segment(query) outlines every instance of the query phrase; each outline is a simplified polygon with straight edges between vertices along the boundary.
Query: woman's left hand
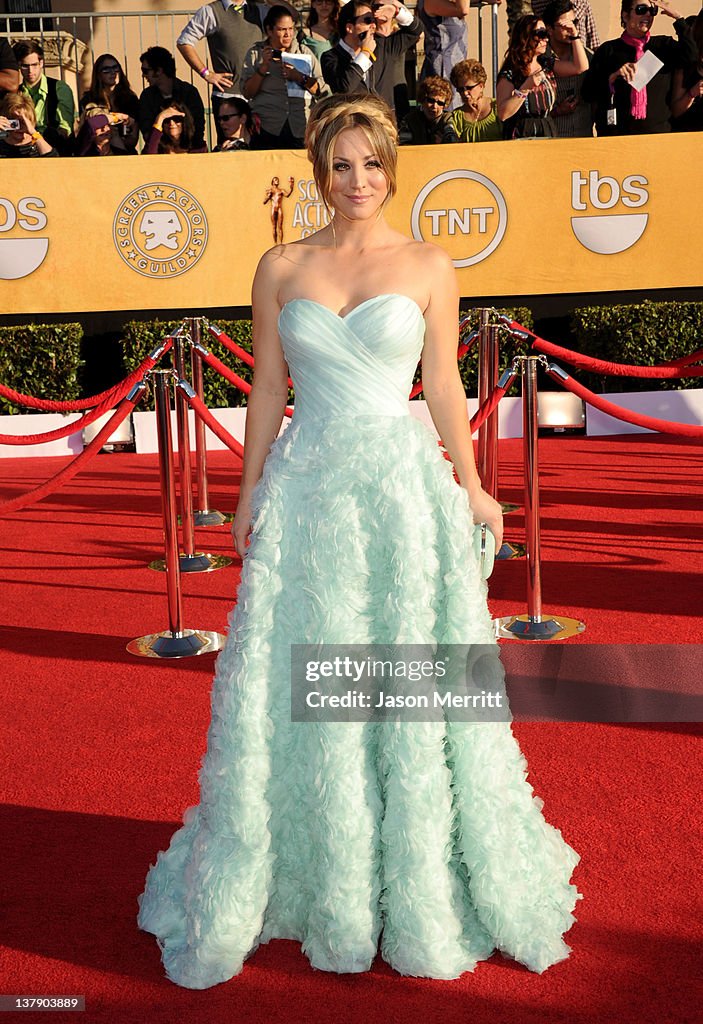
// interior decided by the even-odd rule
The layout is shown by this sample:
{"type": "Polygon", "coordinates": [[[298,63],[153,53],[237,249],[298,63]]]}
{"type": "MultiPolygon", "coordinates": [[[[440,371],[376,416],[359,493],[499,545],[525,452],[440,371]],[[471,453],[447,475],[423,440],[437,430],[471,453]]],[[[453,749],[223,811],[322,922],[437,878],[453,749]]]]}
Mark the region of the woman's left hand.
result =
{"type": "Polygon", "coordinates": [[[301,71],[292,65],[282,62],[281,72],[283,79],[287,81],[289,80],[301,86],[307,76],[303,75],[301,71]]]}
{"type": "Polygon", "coordinates": [[[481,488],[470,494],[470,504],[475,524],[485,522],[495,537],[497,552],[501,548],[503,536],[503,517],[502,508],[499,502],[481,488]]]}
{"type": "Polygon", "coordinates": [[[674,20],[677,20],[685,16],[675,9],[670,3],[664,2],[660,2],[660,0],[654,0],[655,6],[659,8],[662,13],[674,20]]]}

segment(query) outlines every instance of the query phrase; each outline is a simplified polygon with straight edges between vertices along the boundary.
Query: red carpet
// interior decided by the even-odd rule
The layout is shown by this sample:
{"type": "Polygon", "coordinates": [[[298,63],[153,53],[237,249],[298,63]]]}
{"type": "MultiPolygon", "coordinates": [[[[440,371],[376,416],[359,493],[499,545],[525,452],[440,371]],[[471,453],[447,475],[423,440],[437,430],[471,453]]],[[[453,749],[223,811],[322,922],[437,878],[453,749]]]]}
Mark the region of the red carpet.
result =
{"type": "MultiPolygon", "coordinates": [[[[177,1022],[402,1022],[406,1024],[553,1024],[602,1020],[619,1024],[698,1022],[703,989],[699,982],[703,932],[700,869],[701,738],[697,726],[515,725],[546,813],[583,857],[575,878],[584,894],[569,938],[573,956],[539,978],[497,955],[455,983],[399,978],[379,961],[369,975],[339,977],[313,971],[294,943],[276,942],[257,951],[239,978],[203,993],[181,990],[164,980],[155,941],[135,929],[136,900],[148,864],[167,842],[185,806],[197,798],[196,775],[207,727],[212,656],[163,665],[125,654],[127,639],[167,627],[163,576],[144,568],[158,554],[161,537],[154,457],[102,455],[65,490],[3,522],[2,745],[0,992],[16,994],[86,994],[87,1020],[177,1022]]],[[[701,448],[645,435],[637,438],[557,439],[541,442],[545,610],[574,615],[588,624],[581,642],[700,642],[701,448]]],[[[185,578],[185,625],[223,630],[236,587],[235,570],[185,578]]],[[[27,459],[0,462],[0,499],[19,494],[56,471],[64,460],[27,459]]],[[[524,610],[524,563],[500,563],[490,586],[494,614],[524,610]]],[[[232,509],[237,479],[235,459],[219,454],[210,458],[213,505],[232,509]]],[[[501,443],[501,498],[520,501],[521,474],[517,442],[501,443]]],[[[226,529],[199,531],[200,547],[228,551],[226,529]]],[[[519,540],[520,512],[507,517],[508,536],[519,540]]]]}

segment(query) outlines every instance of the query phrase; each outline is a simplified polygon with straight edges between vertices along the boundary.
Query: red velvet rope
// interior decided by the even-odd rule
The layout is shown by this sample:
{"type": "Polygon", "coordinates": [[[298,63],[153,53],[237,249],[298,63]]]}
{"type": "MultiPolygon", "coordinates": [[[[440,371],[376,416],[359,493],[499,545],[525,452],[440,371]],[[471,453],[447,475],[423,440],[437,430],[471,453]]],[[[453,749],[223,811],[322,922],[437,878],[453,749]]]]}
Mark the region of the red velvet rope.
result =
{"type": "MultiPolygon", "coordinates": [[[[253,368],[255,365],[254,357],[230,338],[225,332],[219,332],[210,324],[208,324],[208,330],[211,335],[219,341],[234,355],[247,365],[253,368]]],[[[292,381],[288,377],[288,387],[293,387],[292,381]]]]}
{"type": "Polygon", "coordinates": [[[547,355],[561,359],[579,369],[602,374],[616,376],[627,376],[637,378],[654,378],[658,379],[703,376],[703,367],[696,367],[690,368],[678,365],[664,365],[648,367],[643,367],[617,363],[602,360],[574,352],[546,341],[536,336],[532,346],[547,355]]]}
{"type": "Polygon", "coordinates": [[[593,393],[570,376],[564,379],[559,375],[552,374],[553,379],[557,380],[562,386],[591,405],[603,412],[617,419],[631,423],[635,425],[659,432],[688,437],[703,438],[703,426],[684,424],[679,424],[631,411],[620,407],[598,395],[593,393]]]}
{"type": "Polygon", "coordinates": [[[196,414],[200,417],[208,428],[235,454],[243,459],[244,451],[243,446],[219,423],[207,407],[197,395],[186,395],[187,401],[196,414]]]}
{"type": "MultiPolygon", "coordinates": [[[[201,351],[200,354],[204,362],[222,375],[228,382],[232,384],[244,393],[248,395],[252,389],[252,385],[247,382],[233,371],[213,354],[210,352],[205,353],[201,351]]],[[[293,414],[293,409],[287,406],[285,410],[285,415],[290,418],[293,414]]]]}
{"type": "Polygon", "coordinates": [[[208,324],[208,330],[211,335],[219,341],[234,355],[247,365],[254,368],[254,357],[247,351],[235,342],[224,332],[217,331],[212,324],[208,324]]]}
{"type": "MultiPolygon", "coordinates": [[[[54,412],[76,412],[109,402],[109,409],[117,404],[131,389],[157,362],[148,355],[140,366],[135,369],[127,378],[103,392],[86,398],[73,401],[59,401],[35,398],[15,391],[10,388],[0,384],[0,397],[20,406],[54,412]]],[[[164,342],[162,355],[171,347],[172,343],[170,339],[164,342]]]]}
{"type": "Polygon", "coordinates": [[[133,401],[125,397],[108,422],[103,427],[88,446],[64,468],[43,484],[24,494],[8,501],[0,505],[0,516],[4,516],[10,513],[20,510],[50,494],[72,479],[87,462],[94,457],[103,445],[132,411],[141,396],[141,392],[133,401]]]}
{"type": "Polygon", "coordinates": [[[512,383],[512,379],[509,384],[505,387],[496,386],[492,393],[479,408],[470,421],[470,430],[472,434],[476,432],[483,425],[486,420],[494,411],[512,383]]]}
{"type": "MultiPolygon", "coordinates": [[[[79,432],[99,418],[120,402],[131,389],[137,381],[133,379],[137,371],[112,389],[114,394],[106,399],[94,409],[86,413],[80,418],[54,430],[38,434],[28,435],[16,435],[0,434],[0,444],[13,445],[31,445],[49,442],[63,438],[79,432]]],[[[146,370],[150,370],[156,364],[156,360],[148,357],[139,369],[140,379],[144,372],[143,368],[146,363],[146,370]]]]}
{"type": "Polygon", "coordinates": [[[663,365],[670,366],[688,366],[703,360],[703,349],[700,349],[689,355],[666,361],[663,365]]]}

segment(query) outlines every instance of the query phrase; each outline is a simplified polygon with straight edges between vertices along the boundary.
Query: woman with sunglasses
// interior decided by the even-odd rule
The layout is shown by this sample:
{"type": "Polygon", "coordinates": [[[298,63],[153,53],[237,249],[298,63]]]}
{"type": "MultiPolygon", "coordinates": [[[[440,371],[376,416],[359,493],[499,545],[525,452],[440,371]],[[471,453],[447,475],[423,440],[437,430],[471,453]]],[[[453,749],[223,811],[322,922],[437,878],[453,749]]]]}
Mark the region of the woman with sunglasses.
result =
{"type": "Polygon", "coordinates": [[[479,61],[472,59],[458,62],[451,71],[450,80],[461,99],[463,105],[452,111],[451,118],[459,142],[498,141],[502,139],[502,128],[498,119],[495,98],[485,96],[484,90],[487,79],[486,70],[479,61]]]}
{"type": "Polygon", "coordinates": [[[544,21],[532,15],[525,15],[514,23],[504,61],[499,73],[496,94],[498,117],[503,125],[503,138],[511,139],[555,137],[557,133],[551,113],[556,101],[556,78],[584,73],[589,66],[582,42],[577,38],[571,44],[571,59],[557,61],[552,54],[547,54],[549,36],[544,21]]]}
{"type": "Polygon", "coordinates": [[[458,142],[448,109],[453,95],[450,83],[439,76],[429,76],[420,83],[417,96],[418,105],[410,109],[403,119],[399,127],[399,145],[424,145],[454,143],[458,142]]]}
{"type": "Polygon", "coordinates": [[[111,54],[106,53],[99,56],[94,63],[90,87],[81,98],[79,106],[82,114],[89,114],[92,108],[96,114],[107,111],[112,127],[111,148],[116,151],[135,152],[138,140],[138,119],[139,101],[128,80],[118,60],[111,54]]]}
{"type": "Polygon", "coordinates": [[[217,120],[222,139],[221,143],[214,147],[213,152],[234,152],[240,150],[249,150],[251,137],[255,130],[254,122],[250,106],[242,97],[233,97],[222,100],[218,110],[217,120]]]}
{"type": "Polygon", "coordinates": [[[203,143],[198,143],[195,137],[195,127],[192,115],[186,106],[179,102],[173,102],[170,106],[159,112],[153,126],[152,131],[142,153],[149,154],[178,154],[203,153],[207,152],[207,146],[203,143]]]}
{"type": "Polygon", "coordinates": [[[634,0],[623,0],[621,11],[622,34],[619,38],[607,41],[596,51],[583,84],[582,97],[593,105],[597,135],[624,135],[662,133],[671,131],[673,80],[676,70],[698,61],[697,49],[688,25],[682,14],[668,2],[638,2],[634,0]],[[637,90],[632,84],[639,60],[649,51],[662,62],[662,66],[643,88],[637,90]],[[673,20],[677,39],[667,35],[652,35],[651,31],[658,12],[673,20]]]}

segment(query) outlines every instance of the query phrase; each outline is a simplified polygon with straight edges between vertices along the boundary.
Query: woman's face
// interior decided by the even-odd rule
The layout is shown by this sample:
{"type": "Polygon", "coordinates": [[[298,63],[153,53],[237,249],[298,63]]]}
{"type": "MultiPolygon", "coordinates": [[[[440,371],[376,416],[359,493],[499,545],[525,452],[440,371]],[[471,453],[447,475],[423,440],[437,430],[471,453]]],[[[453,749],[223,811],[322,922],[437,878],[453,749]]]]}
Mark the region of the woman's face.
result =
{"type": "Polygon", "coordinates": [[[467,108],[471,110],[477,110],[479,107],[484,95],[484,84],[476,81],[472,78],[461,83],[457,88],[459,94],[463,104],[467,108]]]}
{"type": "Polygon", "coordinates": [[[548,45],[548,35],[544,21],[538,20],[533,27],[530,40],[530,46],[533,57],[545,53],[548,45]]]}
{"type": "Polygon", "coordinates": [[[245,120],[245,115],[238,113],[236,109],[229,104],[223,103],[220,108],[218,118],[224,138],[231,138],[239,133],[240,128],[245,120]]]}
{"type": "Polygon", "coordinates": [[[121,75],[121,70],[120,65],[111,57],[106,59],[98,66],[98,79],[102,87],[111,90],[119,83],[121,75]]]}
{"type": "Polygon", "coordinates": [[[184,115],[174,115],[163,120],[163,134],[167,135],[173,142],[179,142],[183,133],[184,115]]]}
{"type": "Polygon", "coordinates": [[[312,7],[317,11],[318,17],[322,20],[327,19],[332,13],[334,8],[334,4],[333,0],[312,0],[312,7]]]}
{"type": "Polygon", "coordinates": [[[294,36],[294,25],[293,18],[289,15],[279,17],[273,27],[266,30],[269,44],[273,49],[277,49],[283,51],[287,51],[292,43],[294,36]]]}
{"type": "Polygon", "coordinates": [[[337,214],[348,220],[366,220],[377,217],[388,194],[388,182],[371,143],[363,130],[358,127],[341,131],[334,144],[329,202],[337,214]]]}
{"type": "Polygon", "coordinates": [[[651,29],[657,9],[654,4],[633,2],[628,13],[624,16],[623,20],[625,31],[634,38],[643,38],[651,29]],[[643,13],[637,14],[638,9],[643,13]]]}
{"type": "Polygon", "coordinates": [[[31,137],[36,128],[36,122],[31,110],[27,109],[19,113],[13,114],[11,118],[20,121],[20,129],[9,131],[4,140],[9,144],[15,146],[27,145],[33,141],[31,137]]]}
{"type": "Polygon", "coordinates": [[[422,101],[421,107],[424,115],[430,122],[437,123],[440,119],[446,107],[446,102],[444,98],[438,95],[427,95],[422,101]]]}

